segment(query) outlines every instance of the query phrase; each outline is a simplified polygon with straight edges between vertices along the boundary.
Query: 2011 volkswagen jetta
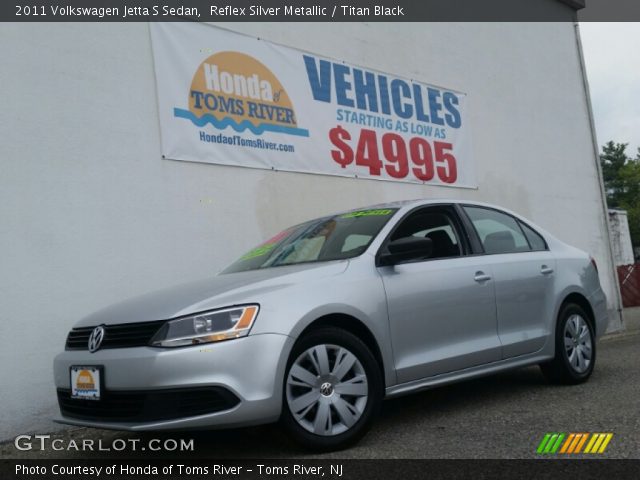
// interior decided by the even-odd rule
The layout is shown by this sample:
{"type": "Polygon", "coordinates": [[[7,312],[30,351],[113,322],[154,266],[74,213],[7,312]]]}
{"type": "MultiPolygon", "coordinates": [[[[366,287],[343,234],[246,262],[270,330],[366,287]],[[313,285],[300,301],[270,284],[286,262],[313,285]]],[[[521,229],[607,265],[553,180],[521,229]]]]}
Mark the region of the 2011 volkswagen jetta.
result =
{"type": "Polygon", "coordinates": [[[522,217],[489,205],[472,202],[418,200],[381,205],[316,219],[287,229],[250,251],[217,276],[125,301],[82,319],[68,334],[65,351],[57,356],[53,366],[62,423],[125,430],[181,429],[238,426],[280,421],[298,441],[314,449],[341,449],[364,434],[380,407],[382,399],[517,367],[538,364],[551,381],[573,384],[587,381],[595,366],[597,338],[604,333],[607,323],[606,304],[595,263],[587,254],[564,243],[522,217]]]}

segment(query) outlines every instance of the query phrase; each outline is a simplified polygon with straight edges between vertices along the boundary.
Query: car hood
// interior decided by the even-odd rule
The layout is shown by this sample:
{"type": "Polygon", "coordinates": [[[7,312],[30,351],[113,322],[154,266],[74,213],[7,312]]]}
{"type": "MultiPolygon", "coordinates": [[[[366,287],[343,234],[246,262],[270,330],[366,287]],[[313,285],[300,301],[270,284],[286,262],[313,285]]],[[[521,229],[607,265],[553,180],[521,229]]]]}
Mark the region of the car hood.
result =
{"type": "Polygon", "coordinates": [[[184,284],[149,293],[109,306],[86,317],[77,323],[76,328],[104,324],[117,324],[169,319],[207,310],[245,303],[259,302],[261,297],[268,293],[304,281],[310,274],[315,279],[325,276],[332,276],[343,272],[347,268],[349,261],[344,260],[322,263],[313,263],[280,267],[218,275],[212,278],[184,284]]]}

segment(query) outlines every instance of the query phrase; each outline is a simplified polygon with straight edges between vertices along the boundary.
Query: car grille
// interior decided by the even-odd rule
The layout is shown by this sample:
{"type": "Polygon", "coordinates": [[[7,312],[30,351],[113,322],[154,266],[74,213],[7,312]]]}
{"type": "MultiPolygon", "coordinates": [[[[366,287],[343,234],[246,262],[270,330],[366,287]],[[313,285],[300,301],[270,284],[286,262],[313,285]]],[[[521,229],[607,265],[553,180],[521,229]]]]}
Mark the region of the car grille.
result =
{"type": "Polygon", "coordinates": [[[70,389],[58,389],[57,393],[60,410],[63,416],[80,419],[99,421],[152,421],[174,419],[213,413],[230,409],[237,405],[241,401],[232,392],[222,387],[197,388],[145,391],[103,391],[101,400],[72,399],[70,389]]]}
{"type": "MultiPolygon", "coordinates": [[[[166,321],[153,321],[147,322],[124,324],[108,325],[104,325],[105,333],[100,349],[119,348],[136,347],[148,345],[153,336],[166,321]]],[[[88,327],[74,328],[68,334],[66,342],[66,350],[88,350],[88,338],[95,327],[88,327]]]]}

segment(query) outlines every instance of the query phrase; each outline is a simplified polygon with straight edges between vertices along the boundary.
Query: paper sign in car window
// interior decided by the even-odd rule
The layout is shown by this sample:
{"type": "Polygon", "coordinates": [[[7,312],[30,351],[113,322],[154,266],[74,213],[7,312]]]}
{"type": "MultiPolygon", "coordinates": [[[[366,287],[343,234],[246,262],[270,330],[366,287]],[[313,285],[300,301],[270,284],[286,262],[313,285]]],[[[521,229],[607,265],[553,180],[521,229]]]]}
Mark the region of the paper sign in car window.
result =
{"type": "Polygon", "coordinates": [[[386,216],[391,214],[394,211],[390,209],[379,209],[375,210],[367,210],[355,211],[344,214],[339,217],[341,218],[352,218],[368,216],[386,216]]]}
{"type": "Polygon", "coordinates": [[[257,257],[265,255],[273,250],[276,245],[283,239],[291,233],[291,228],[281,232],[256,247],[241,257],[241,260],[248,260],[257,257]]]}

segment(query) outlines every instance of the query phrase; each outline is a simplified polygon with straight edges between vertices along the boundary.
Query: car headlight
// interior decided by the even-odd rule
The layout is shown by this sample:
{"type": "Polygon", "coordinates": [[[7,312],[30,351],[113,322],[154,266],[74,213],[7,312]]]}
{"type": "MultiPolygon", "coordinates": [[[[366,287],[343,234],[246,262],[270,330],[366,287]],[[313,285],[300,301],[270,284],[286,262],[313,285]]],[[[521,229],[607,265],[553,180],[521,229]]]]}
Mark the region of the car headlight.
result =
{"type": "Polygon", "coordinates": [[[159,347],[175,347],[220,341],[247,336],[257,316],[259,309],[259,305],[247,305],[197,314],[179,319],[167,321],[153,337],[150,344],[159,347]]]}

